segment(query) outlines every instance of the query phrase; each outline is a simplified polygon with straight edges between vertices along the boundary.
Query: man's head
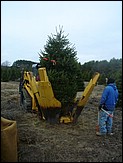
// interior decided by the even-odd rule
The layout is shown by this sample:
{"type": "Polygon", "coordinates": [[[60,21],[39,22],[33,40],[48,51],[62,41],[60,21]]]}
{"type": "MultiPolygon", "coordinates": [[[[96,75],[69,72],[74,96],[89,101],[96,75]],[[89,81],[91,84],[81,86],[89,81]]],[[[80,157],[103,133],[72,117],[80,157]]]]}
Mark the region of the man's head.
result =
{"type": "Polygon", "coordinates": [[[107,84],[114,83],[115,83],[115,79],[111,78],[108,78],[107,84]]]}

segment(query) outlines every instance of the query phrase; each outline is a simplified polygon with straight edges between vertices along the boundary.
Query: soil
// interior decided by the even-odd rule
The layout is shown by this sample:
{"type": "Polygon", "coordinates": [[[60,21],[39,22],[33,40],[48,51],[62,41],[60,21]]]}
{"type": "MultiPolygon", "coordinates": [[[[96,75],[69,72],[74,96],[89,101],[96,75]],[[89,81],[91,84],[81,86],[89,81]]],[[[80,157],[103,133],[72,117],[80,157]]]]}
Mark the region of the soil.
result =
{"type": "Polygon", "coordinates": [[[113,124],[113,128],[114,136],[96,136],[96,129],[98,118],[98,106],[99,102],[104,86],[102,85],[96,85],[91,95],[78,120],[77,124],[50,124],[45,121],[42,121],[39,119],[37,114],[25,112],[20,106],[19,101],[19,90],[18,92],[19,82],[1,82],[1,116],[5,118],[10,120],[14,120],[17,122],[18,144],[18,162],[122,162],[122,108],[117,107],[114,113],[113,124]]]}

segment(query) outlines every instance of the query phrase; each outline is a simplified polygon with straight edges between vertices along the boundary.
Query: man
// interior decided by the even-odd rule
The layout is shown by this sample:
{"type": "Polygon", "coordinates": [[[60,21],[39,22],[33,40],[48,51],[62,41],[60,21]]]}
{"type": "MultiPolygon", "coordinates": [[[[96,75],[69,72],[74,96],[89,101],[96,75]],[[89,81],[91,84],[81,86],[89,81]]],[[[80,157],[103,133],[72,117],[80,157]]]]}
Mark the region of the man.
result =
{"type": "Polygon", "coordinates": [[[21,73],[20,81],[19,85],[19,89],[20,99],[20,106],[22,106],[24,98],[22,90],[24,82],[23,78],[24,74],[24,68],[22,68],[21,73]]]}
{"type": "Polygon", "coordinates": [[[115,109],[116,104],[118,100],[118,90],[115,83],[115,80],[111,78],[110,77],[107,81],[107,85],[104,90],[102,94],[101,101],[100,99],[99,112],[99,132],[96,132],[96,135],[107,135],[105,134],[113,135],[112,131],[113,117],[113,113],[115,109]]]}

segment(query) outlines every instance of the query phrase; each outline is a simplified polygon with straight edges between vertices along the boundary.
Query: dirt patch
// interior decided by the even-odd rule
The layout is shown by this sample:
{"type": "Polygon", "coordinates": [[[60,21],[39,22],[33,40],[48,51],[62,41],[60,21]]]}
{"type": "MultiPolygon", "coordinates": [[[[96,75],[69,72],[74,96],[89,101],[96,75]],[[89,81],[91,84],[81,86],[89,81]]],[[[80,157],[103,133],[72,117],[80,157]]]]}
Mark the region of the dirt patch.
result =
{"type": "Polygon", "coordinates": [[[19,105],[19,93],[18,89],[19,83],[17,82],[1,82],[1,116],[8,119],[17,121],[18,143],[18,162],[122,162],[122,108],[116,108],[114,113],[113,126],[113,132],[115,133],[113,136],[99,137],[95,135],[97,122],[98,106],[99,102],[104,86],[100,85],[96,85],[89,99],[80,116],[76,125],[70,124],[59,124],[51,125],[44,121],[40,121],[37,115],[33,113],[28,113],[21,109],[19,105]]]}

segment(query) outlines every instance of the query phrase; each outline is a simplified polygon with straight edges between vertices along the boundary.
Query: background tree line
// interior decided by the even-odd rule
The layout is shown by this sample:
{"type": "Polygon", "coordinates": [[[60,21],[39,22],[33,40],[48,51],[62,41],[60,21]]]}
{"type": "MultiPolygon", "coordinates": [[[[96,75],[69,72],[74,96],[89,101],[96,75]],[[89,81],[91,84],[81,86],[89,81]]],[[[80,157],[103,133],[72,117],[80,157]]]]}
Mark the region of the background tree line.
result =
{"type": "MultiPolygon", "coordinates": [[[[99,81],[98,79],[98,84],[101,84],[105,85],[105,78],[111,77],[115,78],[118,89],[120,94],[120,98],[121,100],[119,100],[120,106],[122,101],[122,65],[122,59],[116,59],[114,58],[109,61],[109,62],[105,60],[99,61],[90,61],[83,64],[79,63],[78,64],[78,68],[80,72],[82,72],[81,76],[82,77],[78,76],[78,80],[89,81],[95,72],[99,72],[100,74],[99,81]]],[[[12,81],[19,81],[21,75],[21,71],[24,67],[25,70],[32,71],[32,65],[36,63],[35,62],[24,60],[18,60],[14,62],[12,66],[2,65],[1,66],[1,81],[5,82],[12,81]]],[[[79,85],[79,89],[81,92],[82,87],[83,86],[79,85]]],[[[71,73],[70,71],[69,73],[71,73]]]]}

